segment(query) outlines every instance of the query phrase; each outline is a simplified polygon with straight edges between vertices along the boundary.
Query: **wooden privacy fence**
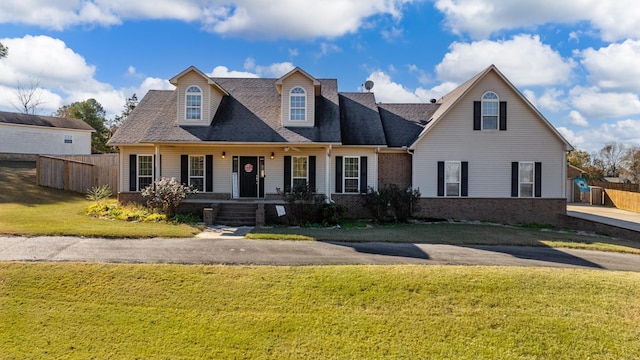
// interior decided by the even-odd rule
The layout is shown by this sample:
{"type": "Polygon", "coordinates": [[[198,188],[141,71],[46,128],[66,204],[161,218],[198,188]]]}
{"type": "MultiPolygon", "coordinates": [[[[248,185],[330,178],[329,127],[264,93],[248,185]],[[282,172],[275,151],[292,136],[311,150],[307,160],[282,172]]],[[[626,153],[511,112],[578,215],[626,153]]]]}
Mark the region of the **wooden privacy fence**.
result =
{"type": "Polygon", "coordinates": [[[118,191],[118,178],[119,158],[118,154],[97,155],[39,156],[37,162],[37,181],[38,185],[58,189],[62,189],[82,193],[86,193],[88,189],[99,186],[108,185],[115,195],[118,191]]]}
{"type": "Polygon", "coordinates": [[[601,182],[599,181],[591,181],[588,185],[593,186],[601,187],[607,189],[611,189],[624,191],[635,192],[640,192],[640,184],[624,183],[601,182]]]}
{"type": "Polygon", "coordinates": [[[634,192],[623,191],[610,189],[605,189],[605,205],[609,206],[613,206],[619,209],[627,210],[636,212],[640,212],[640,193],[634,192]]]}

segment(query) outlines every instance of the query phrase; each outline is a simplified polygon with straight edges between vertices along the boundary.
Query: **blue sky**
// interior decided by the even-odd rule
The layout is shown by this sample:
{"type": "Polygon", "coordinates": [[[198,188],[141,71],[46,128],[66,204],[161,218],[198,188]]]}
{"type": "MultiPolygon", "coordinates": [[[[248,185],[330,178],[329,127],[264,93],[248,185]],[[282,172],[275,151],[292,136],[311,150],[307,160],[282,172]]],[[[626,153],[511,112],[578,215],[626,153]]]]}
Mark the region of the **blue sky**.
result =
{"type": "Polygon", "coordinates": [[[575,147],[592,152],[611,141],[640,146],[640,5],[636,0],[603,1],[599,0],[334,0],[316,1],[292,0],[165,0],[143,1],[118,0],[4,0],[0,4],[0,42],[9,47],[9,57],[0,60],[0,110],[15,111],[17,89],[38,83],[39,114],[48,115],[64,104],[94,98],[102,104],[111,118],[120,112],[126,99],[134,93],[140,98],[150,89],[173,89],[167,80],[192,64],[211,76],[245,76],[278,77],[297,65],[317,78],[337,78],[340,91],[359,91],[366,80],[373,80],[377,100],[383,102],[425,102],[441,96],[491,64],[495,64],[575,147]]]}

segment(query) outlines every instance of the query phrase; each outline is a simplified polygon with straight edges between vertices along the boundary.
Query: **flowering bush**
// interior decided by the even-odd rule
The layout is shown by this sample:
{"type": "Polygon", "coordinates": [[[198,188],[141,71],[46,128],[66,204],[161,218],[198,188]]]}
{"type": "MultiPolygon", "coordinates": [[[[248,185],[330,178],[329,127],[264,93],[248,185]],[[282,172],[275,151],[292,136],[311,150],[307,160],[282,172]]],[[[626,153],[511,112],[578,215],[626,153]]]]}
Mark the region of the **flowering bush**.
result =
{"type": "Polygon", "coordinates": [[[142,194],[143,197],[150,197],[151,199],[147,201],[147,205],[162,212],[169,218],[175,216],[177,209],[181,202],[189,195],[197,192],[197,190],[176,181],[175,178],[163,178],[157,181],[143,189],[142,194]]]}

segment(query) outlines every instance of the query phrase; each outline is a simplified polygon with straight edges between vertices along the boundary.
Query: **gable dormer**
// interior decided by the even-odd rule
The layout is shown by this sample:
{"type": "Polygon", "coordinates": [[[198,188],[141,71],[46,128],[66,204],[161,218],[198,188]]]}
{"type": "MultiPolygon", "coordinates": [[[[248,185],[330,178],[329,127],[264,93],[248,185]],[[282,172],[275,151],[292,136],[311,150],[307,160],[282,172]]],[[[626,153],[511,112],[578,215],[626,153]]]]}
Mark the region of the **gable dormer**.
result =
{"type": "Polygon", "coordinates": [[[170,79],[170,83],[177,87],[177,125],[183,125],[207,126],[210,125],[223,97],[230,95],[205,74],[193,66],[191,66],[184,71],[170,79]]]}
{"type": "Polygon", "coordinates": [[[319,96],[321,91],[321,83],[316,79],[301,69],[297,67],[277,80],[275,85],[281,97],[281,122],[284,127],[313,127],[315,124],[315,102],[316,96],[319,96]]]}

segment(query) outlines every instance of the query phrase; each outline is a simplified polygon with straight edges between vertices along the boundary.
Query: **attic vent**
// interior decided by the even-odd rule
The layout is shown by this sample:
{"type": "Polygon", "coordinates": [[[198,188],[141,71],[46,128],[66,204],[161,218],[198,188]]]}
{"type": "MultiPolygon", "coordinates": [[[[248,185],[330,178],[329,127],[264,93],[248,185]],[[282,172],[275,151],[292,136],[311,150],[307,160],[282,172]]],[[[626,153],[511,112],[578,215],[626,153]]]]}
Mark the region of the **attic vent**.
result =
{"type": "Polygon", "coordinates": [[[434,104],[438,101],[434,98],[432,98],[431,100],[430,98],[430,103],[434,104]]]}

